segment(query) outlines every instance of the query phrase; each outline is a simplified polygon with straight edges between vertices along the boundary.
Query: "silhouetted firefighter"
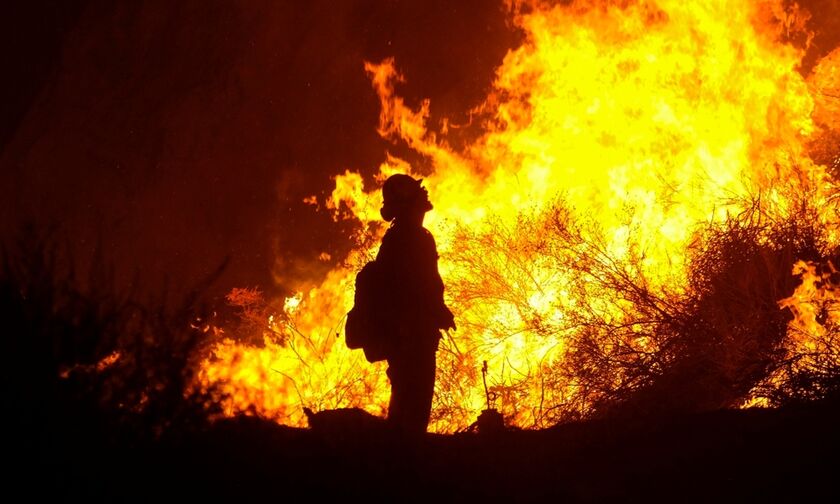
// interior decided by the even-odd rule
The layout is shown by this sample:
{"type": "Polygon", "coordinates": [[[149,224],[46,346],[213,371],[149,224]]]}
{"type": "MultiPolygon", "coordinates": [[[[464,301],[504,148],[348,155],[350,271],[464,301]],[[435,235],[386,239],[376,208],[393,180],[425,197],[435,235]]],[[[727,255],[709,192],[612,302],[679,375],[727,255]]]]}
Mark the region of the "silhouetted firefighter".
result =
{"type": "Polygon", "coordinates": [[[420,434],[425,432],[429,421],[435,381],[436,353],[441,336],[440,329],[455,329],[454,317],[443,300],[444,286],[438,271],[436,243],[430,232],[423,227],[424,216],[432,207],[421,181],[398,173],[388,178],[382,188],[384,202],[381,212],[383,219],[393,223],[383,238],[376,260],[366,265],[357,277],[355,305],[348,315],[346,330],[347,344],[352,348],[363,348],[369,361],[387,359],[389,366],[387,372],[392,388],[387,421],[396,429],[407,434],[420,434]]]}

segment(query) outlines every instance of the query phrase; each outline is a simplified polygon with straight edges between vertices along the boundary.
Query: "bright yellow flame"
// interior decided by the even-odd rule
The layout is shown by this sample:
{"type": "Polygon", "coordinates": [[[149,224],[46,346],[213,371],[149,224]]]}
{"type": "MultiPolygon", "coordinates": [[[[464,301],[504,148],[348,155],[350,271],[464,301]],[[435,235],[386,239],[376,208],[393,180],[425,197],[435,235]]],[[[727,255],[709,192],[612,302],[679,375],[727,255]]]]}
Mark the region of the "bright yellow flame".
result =
{"type": "MultiPolygon", "coordinates": [[[[576,307],[566,274],[541,263],[537,252],[529,264],[503,264],[515,280],[512,287],[526,307],[496,294],[494,279],[465,269],[452,259],[459,254],[458,229],[490,234],[493,229],[514,229],[519,218],[538,215],[561,197],[577,218],[593,219],[606,241],[606,253],[617,260],[638,255],[648,282],[678,290],[685,277],[686,252],[699,227],[743,210],[739,202],[758,194],[784,208],[790,186],[821,194],[827,186],[825,170],[806,156],[806,143],[825,125],[813,122],[815,88],[796,71],[803,52],[778,40],[779,31],[791,25],[780,0],[636,1],[622,3],[586,1],[522,10],[515,19],[526,35],[523,45],[509,52],[498,69],[493,91],[476,113],[485,119],[484,134],[459,153],[428,129],[430,102],[413,111],[395,92],[394,84],[402,80],[393,60],[364,65],[381,100],[380,135],[406,144],[430,160],[435,170],[424,179],[435,207],[425,222],[437,239],[444,283],[474,286],[473,298],[456,300],[459,331],[443,338],[431,430],[444,432],[466,427],[487,404],[478,369],[486,359],[496,404],[513,424],[525,427],[544,426],[551,401],[574,401],[578,392],[573,383],[555,384],[554,396],[546,397],[551,364],[562,358],[566,315],[576,307]],[[781,24],[767,12],[786,19],[781,24]]],[[[356,406],[381,415],[386,411],[389,390],[383,364],[367,365],[360,352],[349,352],[342,339],[344,316],[352,304],[354,267],[338,267],[317,288],[285,301],[285,340],[254,347],[226,340],[216,345],[201,371],[202,384],[223,387],[229,412],[249,411],[293,425],[303,425],[302,405],[315,409],[356,406]]],[[[383,228],[366,226],[379,221],[380,194],[376,188],[366,187],[360,174],[348,172],[336,177],[336,188],[324,204],[339,217],[359,219],[365,234],[346,263],[357,266],[375,253],[383,228]]],[[[497,249],[534,246],[535,240],[487,240],[479,254],[491,258],[497,249]]],[[[379,181],[393,173],[413,171],[406,161],[390,157],[380,168],[379,181]]],[[[651,342],[642,335],[633,344],[643,349],[651,342]]],[[[604,300],[603,311],[608,315],[617,308],[604,300]]],[[[822,72],[836,76],[836,66],[822,72]]]]}
{"type": "Polygon", "coordinates": [[[300,305],[303,295],[302,293],[299,293],[294,296],[286,298],[284,302],[284,311],[287,315],[291,316],[296,312],[300,305]]]}
{"type": "Polygon", "coordinates": [[[793,345],[803,348],[794,353],[808,353],[816,351],[817,341],[826,334],[826,326],[836,326],[840,321],[840,290],[832,278],[838,273],[832,263],[828,262],[828,271],[818,274],[816,265],[799,260],[793,267],[793,274],[801,277],[802,282],[791,296],[779,301],[779,307],[790,309],[794,316],[790,326],[797,337],[792,338],[793,345]]]}

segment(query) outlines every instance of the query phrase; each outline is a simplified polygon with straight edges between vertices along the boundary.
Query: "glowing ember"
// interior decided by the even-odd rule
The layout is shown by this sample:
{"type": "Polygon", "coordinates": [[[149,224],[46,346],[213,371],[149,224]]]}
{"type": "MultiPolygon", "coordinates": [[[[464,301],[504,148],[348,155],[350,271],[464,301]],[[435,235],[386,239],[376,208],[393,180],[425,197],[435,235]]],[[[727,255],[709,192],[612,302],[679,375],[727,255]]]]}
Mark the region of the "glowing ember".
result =
{"type": "MultiPolygon", "coordinates": [[[[486,405],[479,364],[489,361],[488,380],[499,408],[514,425],[541,428],[557,418],[551,411],[579,401],[578,412],[588,407],[575,382],[559,382],[550,369],[564,358],[564,339],[576,329],[569,319],[584,299],[604,317],[620,319],[625,306],[609,297],[594,281],[581,292],[572,281],[573,272],[556,268],[585,250],[572,242],[562,251],[539,239],[558,218],[580,223],[585,235],[602,244],[602,257],[617,264],[633,259],[652,289],[677,293],[684,287],[690,245],[702,227],[743,211],[757,196],[784,213],[791,192],[808,192],[822,204],[826,228],[834,215],[824,168],[807,157],[808,143],[837,125],[828,90],[837,85],[837,58],[818,67],[819,79],[808,83],[796,70],[803,51],[778,41],[780,32],[796,27],[780,1],[664,1],[586,2],[516,11],[516,23],[528,34],[522,46],[508,53],[498,70],[494,90],[476,113],[485,119],[484,134],[458,153],[448,147],[444,135],[428,131],[429,102],[414,111],[395,93],[394,84],[402,79],[392,61],[364,65],[381,100],[380,135],[404,143],[428,158],[434,170],[424,178],[435,208],[425,222],[438,241],[441,272],[460,331],[445,336],[439,356],[438,379],[431,429],[440,433],[466,427],[486,405]]],[[[383,416],[390,393],[383,364],[369,365],[360,352],[350,352],[342,341],[344,316],[352,304],[354,271],[375,252],[384,227],[378,225],[381,197],[376,187],[365,187],[361,175],[349,172],[337,177],[335,190],[324,204],[338,217],[360,220],[357,249],[317,287],[287,299],[281,313],[272,314],[262,347],[225,339],[214,346],[199,375],[203,385],[222,387],[227,413],[250,412],[293,425],[305,425],[303,405],[315,410],[355,406],[383,416]]],[[[380,167],[379,181],[393,173],[413,170],[404,160],[391,158],[380,167]]],[[[653,344],[642,332],[629,346],[643,352],[653,344]]],[[[798,325],[808,319],[798,312],[798,325]]]]}
{"type": "Polygon", "coordinates": [[[62,379],[68,379],[72,373],[77,371],[88,372],[94,371],[97,372],[102,372],[110,368],[120,360],[121,356],[120,351],[114,351],[92,365],[77,364],[69,368],[61,370],[59,374],[62,379]]]}

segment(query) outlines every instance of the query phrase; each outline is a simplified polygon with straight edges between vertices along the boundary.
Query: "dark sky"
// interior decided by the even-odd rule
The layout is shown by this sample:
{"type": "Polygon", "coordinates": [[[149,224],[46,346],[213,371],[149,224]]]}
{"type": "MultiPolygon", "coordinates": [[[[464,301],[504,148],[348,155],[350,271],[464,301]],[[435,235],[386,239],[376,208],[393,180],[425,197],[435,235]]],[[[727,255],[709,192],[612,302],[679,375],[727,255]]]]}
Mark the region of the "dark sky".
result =
{"type": "MultiPolygon", "coordinates": [[[[287,1],[139,0],[133,3],[96,0],[30,0],[3,7],[0,23],[2,113],[0,117],[0,223],[4,238],[12,237],[21,221],[60,225],[60,236],[71,244],[81,262],[87,261],[98,243],[124,284],[138,274],[144,288],[156,290],[167,277],[171,288],[190,287],[229,256],[229,267],[211,293],[222,294],[234,286],[256,286],[276,294],[302,278],[315,279],[328,266],[315,259],[323,251],[339,259],[346,245],[341,228],[300,200],[331,189],[330,176],[349,168],[370,174],[388,152],[400,149],[377,137],[378,101],[363,70],[363,62],[393,57],[409,81],[398,91],[410,101],[431,98],[433,118],[459,117],[482,100],[492,81],[494,69],[521,35],[509,24],[501,1],[479,0],[331,0],[287,1]],[[279,287],[271,272],[281,272],[279,287]]],[[[840,0],[810,0],[817,36],[806,66],[836,45],[840,26],[840,0]]]]}
{"type": "Polygon", "coordinates": [[[98,244],[125,284],[138,273],[144,288],[158,288],[166,277],[171,287],[190,287],[229,256],[229,267],[212,292],[219,295],[234,286],[257,286],[276,294],[302,277],[315,277],[326,266],[315,259],[324,250],[338,259],[347,242],[329,218],[300,203],[305,196],[330,190],[330,176],[349,168],[370,174],[393,146],[377,137],[378,101],[365,74],[362,63],[393,56],[409,81],[400,91],[408,100],[432,99],[434,116],[459,115],[479,103],[492,82],[493,72],[517,36],[500,4],[488,1],[262,1],[150,0],[133,2],[34,0],[3,8],[3,107],[0,128],[3,236],[10,237],[21,220],[60,224],[60,238],[68,240],[84,263],[98,244]],[[280,288],[273,281],[272,271],[282,272],[280,288]]]}

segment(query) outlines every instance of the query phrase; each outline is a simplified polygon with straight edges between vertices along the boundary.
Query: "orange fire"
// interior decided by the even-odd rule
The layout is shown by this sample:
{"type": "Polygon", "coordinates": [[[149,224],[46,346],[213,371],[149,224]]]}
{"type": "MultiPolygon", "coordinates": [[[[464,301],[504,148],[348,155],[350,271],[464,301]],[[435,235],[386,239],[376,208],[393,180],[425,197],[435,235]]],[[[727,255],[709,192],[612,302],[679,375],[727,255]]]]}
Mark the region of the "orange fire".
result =
{"type": "MultiPolygon", "coordinates": [[[[556,257],[572,258],[583,249],[546,250],[551,244],[539,241],[541,226],[560,209],[601,243],[604,257],[618,264],[633,258],[651,288],[678,292],[684,287],[689,246],[703,227],[743,211],[745,203],[759,197],[784,213],[792,191],[811,193],[824,210],[825,229],[837,229],[828,168],[810,160],[808,148],[821,134],[840,131],[838,90],[840,57],[836,51],[821,63],[808,81],[796,71],[804,51],[780,40],[802,27],[802,12],[784,8],[781,0],[686,2],[679,0],[586,1],[554,6],[514,2],[509,11],[526,36],[521,46],[509,52],[497,70],[493,90],[474,115],[484,120],[481,136],[459,151],[447,144],[447,126],[435,132],[429,124],[430,102],[412,110],[396,93],[395,85],[404,79],[393,60],[364,64],[381,102],[379,134],[395,142],[403,142],[427,158],[432,172],[422,174],[435,207],[425,222],[438,241],[440,268],[459,330],[444,337],[438,359],[438,378],[431,430],[446,433],[468,426],[487,405],[480,373],[481,362],[488,361],[495,404],[512,424],[527,428],[548,426],[552,408],[582,400],[574,382],[558,382],[550,368],[564,359],[565,339],[576,329],[570,318],[585,295],[604,317],[621,318],[622,305],[602,296],[595,283],[583,292],[572,287],[571,272],[556,269],[556,257]]],[[[306,425],[302,409],[357,407],[384,416],[390,391],[383,363],[367,364],[361,352],[347,350],[343,340],[343,320],[352,303],[355,272],[377,249],[384,227],[379,224],[380,193],[350,171],[336,177],[335,191],[322,205],[339,215],[360,221],[357,249],[318,286],[290,298],[257,329],[263,345],[250,345],[231,338],[215,342],[199,373],[202,387],[218,386],[227,413],[249,412],[290,425],[306,425]]],[[[408,162],[391,156],[379,169],[378,182],[393,173],[418,173],[408,162]]],[[[651,343],[641,336],[630,344],[642,349],[651,343]]]]}

